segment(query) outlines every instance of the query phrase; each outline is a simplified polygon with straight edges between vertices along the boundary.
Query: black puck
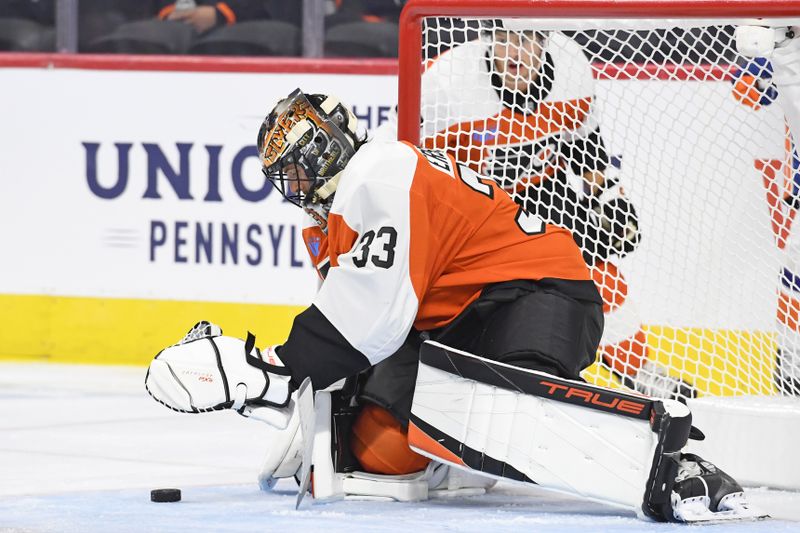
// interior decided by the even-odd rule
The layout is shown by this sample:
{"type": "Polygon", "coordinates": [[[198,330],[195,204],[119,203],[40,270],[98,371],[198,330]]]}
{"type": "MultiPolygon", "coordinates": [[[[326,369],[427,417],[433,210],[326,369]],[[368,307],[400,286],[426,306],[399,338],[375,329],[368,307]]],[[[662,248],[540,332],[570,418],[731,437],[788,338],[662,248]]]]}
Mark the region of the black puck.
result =
{"type": "Polygon", "coordinates": [[[150,498],[152,502],[177,502],[181,500],[181,493],[180,489],[156,489],[152,490],[151,489],[150,498]]]}

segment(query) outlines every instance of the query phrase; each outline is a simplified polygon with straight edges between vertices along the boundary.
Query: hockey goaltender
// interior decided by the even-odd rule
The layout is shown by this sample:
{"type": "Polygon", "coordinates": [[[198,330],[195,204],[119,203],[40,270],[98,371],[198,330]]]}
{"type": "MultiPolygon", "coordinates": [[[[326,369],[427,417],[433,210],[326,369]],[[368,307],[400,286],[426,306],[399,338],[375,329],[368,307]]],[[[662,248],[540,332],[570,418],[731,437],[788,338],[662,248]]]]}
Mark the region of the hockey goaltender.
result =
{"type": "Polygon", "coordinates": [[[258,132],[258,147],[267,177],[288,200],[303,208],[313,221],[305,233],[323,282],[312,304],[297,316],[285,344],[259,350],[252,335],[245,340],[224,336],[216,325],[201,321],[179,343],[161,350],[149,367],[145,385],[153,398],[174,410],[191,413],[228,409],[269,424],[271,438],[260,480],[267,488],[278,478],[295,476],[300,482],[300,499],[309,490],[317,500],[353,495],[422,499],[435,490],[484,490],[497,479],[536,484],[637,511],[638,515],[659,521],[691,522],[758,517],[737,482],[710,463],[682,450],[690,438],[702,438],[684,404],[585,384],[578,374],[594,360],[603,327],[602,303],[579,249],[568,230],[547,223],[522,209],[494,182],[459,164],[447,153],[395,141],[366,141],[356,136],[356,117],[335,97],[296,90],[275,105],[258,132]]]}

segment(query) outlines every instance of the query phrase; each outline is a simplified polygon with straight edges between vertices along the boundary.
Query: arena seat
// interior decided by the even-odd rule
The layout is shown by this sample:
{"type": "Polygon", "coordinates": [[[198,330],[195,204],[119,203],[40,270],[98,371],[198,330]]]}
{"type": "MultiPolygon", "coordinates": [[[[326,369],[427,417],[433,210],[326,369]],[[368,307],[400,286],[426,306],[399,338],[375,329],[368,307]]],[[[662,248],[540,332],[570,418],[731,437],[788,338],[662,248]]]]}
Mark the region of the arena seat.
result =
{"type": "Polygon", "coordinates": [[[34,21],[17,18],[0,18],[0,50],[5,51],[52,51],[55,47],[55,34],[53,27],[42,25],[34,21]]]}
{"type": "Polygon", "coordinates": [[[298,27],[302,27],[302,13],[303,1],[297,1],[293,2],[284,0],[264,0],[263,4],[264,8],[272,20],[279,20],[293,24],[298,27]]]}
{"type": "Polygon", "coordinates": [[[279,20],[253,20],[222,27],[203,36],[192,45],[188,52],[192,54],[207,55],[280,56],[297,56],[301,55],[300,29],[293,24],[279,20]]]}
{"type": "Polygon", "coordinates": [[[339,24],[328,29],[325,36],[325,56],[330,57],[397,57],[398,49],[398,25],[391,22],[375,22],[358,21],[339,24]]]}
{"type": "Polygon", "coordinates": [[[87,0],[81,0],[80,7],[78,25],[79,30],[78,39],[78,48],[80,52],[86,52],[88,47],[94,40],[111,34],[118,27],[126,23],[142,19],[142,15],[132,17],[123,10],[97,7],[94,3],[87,0]]]}
{"type": "Polygon", "coordinates": [[[182,22],[149,19],[126,23],[119,26],[109,34],[95,39],[88,44],[84,51],[92,53],[163,54],[182,54],[188,50],[196,34],[195,30],[189,25],[182,22]]]}

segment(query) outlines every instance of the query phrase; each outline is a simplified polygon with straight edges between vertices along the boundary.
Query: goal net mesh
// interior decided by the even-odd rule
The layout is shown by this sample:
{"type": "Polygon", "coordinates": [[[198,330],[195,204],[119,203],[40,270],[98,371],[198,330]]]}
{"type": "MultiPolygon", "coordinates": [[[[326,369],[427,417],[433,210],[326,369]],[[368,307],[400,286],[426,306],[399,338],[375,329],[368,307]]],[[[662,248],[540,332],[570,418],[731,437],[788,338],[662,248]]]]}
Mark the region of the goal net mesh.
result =
{"type": "Polygon", "coordinates": [[[604,298],[605,330],[597,361],[583,376],[605,386],[629,386],[656,396],[798,395],[800,373],[798,318],[800,307],[800,245],[791,228],[798,205],[797,167],[767,60],[743,57],[735,51],[734,25],[726,22],[624,21],[559,20],[438,18],[422,19],[421,145],[451,151],[459,162],[495,180],[522,205],[546,221],[572,228],[604,298]]]}

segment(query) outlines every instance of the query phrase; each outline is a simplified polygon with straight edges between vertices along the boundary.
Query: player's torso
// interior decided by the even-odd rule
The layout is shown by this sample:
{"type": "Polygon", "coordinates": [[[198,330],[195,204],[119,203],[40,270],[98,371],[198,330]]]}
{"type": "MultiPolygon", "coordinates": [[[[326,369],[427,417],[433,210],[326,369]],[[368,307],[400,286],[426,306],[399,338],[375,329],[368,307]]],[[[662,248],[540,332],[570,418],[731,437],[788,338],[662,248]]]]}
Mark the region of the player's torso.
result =
{"type": "MultiPolygon", "coordinates": [[[[338,256],[352,251],[359,236],[370,231],[377,233],[377,243],[382,229],[390,226],[399,235],[408,234],[408,251],[395,254],[405,258],[406,264],[391,266],[407,271],[419,301],[416,326],[422,330],[440,326],[452,319],[490,283],[518,279],[589,279],[588,271],[570,233],[562,228],[545,224],[538,218],[528,214],[491,180],[480,177],[468,168],[458,169],[451,158],[441,151],[419,151],[406,143],[370,143],[361,149],[344,173],[331,210],[328,229],[328,251],[332,268],[338,265],[338,256]],[[353,201],[352,195],[372,195],[372,189],[392,187],[391,202],[405,214],[388,218],[377,193],[375,202],[353,201]],[[348,211],[348,203],[359,204],[358,212],[348,211]]],[[[388,251],[389,237],[384,237],[381,245],[388,251]]],[[[403,242],[402,236],[395,241],[403,242]]]]}
{"type": "Polygon", "coordinates": [[[423,132],[426,146],[451,150],[457,160],[470,166],[481,174],[494,179],[509,192],[528,198],[527,207],[554,223],[563,223],[547,215],[569,212],[569,206],[559,205],[568,194],[570,204],[575,197],[575,184],[569,182],[563,145],[592,127],[594,119],[591,115],[593,84],[591,68],[579,45],[561,34],[552,33],[546,49],[547,59],[540,73],[541,99],[510,98],[504,93],[505,99],[492,85],[491,67],[486,58],[486,46],[478,42],[469,43],[444,54],[427,72],[428,84],[432,89],[423,91],[423,113],[426,117],[423,132]],[[443,76],[451,70],[469,72],[456,90],[445,94],[443,76]]]}

